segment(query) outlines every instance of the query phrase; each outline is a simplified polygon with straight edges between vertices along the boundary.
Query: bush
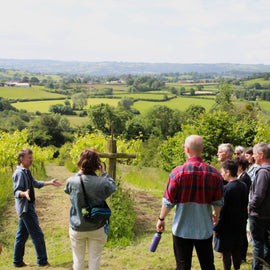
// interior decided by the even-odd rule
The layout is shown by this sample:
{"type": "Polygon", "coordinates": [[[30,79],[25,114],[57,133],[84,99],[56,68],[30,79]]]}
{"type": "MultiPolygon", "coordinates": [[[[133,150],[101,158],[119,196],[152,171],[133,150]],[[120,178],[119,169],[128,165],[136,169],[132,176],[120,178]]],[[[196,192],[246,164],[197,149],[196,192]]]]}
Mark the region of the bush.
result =
{"type": "Polygon", "coordinates": [[[120,246],[124,247],[128,245],[132,242],[134,236],[134,232],[133,230],[135,225],[136,219],[136,214],[133,206],[134,204],[134,200],[132,194],[130,190],[123,189],[121,181],[119,178],[116,182],[117,191],[110,197],[109,204],[112,210],[112,214],[110,220],[109,241],[107,244],[108,247],[120,246]]]}

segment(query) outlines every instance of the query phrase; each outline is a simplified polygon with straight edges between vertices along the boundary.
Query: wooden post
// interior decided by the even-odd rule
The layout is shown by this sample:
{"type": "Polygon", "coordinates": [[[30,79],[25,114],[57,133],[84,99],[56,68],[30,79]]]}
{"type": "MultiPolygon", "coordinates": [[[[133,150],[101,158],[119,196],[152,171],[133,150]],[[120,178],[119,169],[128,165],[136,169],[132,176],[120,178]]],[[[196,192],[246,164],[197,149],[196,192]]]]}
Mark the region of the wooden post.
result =
{"type": "MultiPolygon", "coordinates": [[[[115,180],[116,177],[116,155],[115,156],[115,157],[111,157],[107,159],[107,171],[110,176],[115,180]]],[[[107,152],[113,154],[117,154],[117,149],[116,140],[109,139],[107,142],[107,152]]]]}

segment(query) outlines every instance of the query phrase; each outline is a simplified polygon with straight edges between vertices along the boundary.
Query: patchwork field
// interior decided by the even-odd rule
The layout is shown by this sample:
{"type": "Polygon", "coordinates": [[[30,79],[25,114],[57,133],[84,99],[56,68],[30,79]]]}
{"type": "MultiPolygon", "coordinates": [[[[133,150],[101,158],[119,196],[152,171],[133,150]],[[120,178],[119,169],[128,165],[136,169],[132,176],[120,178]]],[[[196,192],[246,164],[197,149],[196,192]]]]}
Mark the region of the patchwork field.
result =
{"type": "Polygon", "coordinates": [[[213,100],[206,99],[188,98],[178,97],[176,98],[168,101],[162,102],[155,102],[139,101],[135,103],[133,107],[140,111],[142,114],[145,113],[151,108],[155,105],[166,106],[172,109],[179,109],[180,111],[184,111],[191,105],[199,105],[203,106],[207,111],[211,108],[215,101],[213,100]]]}
{"type": "Polygon", "coordinates": [[[64,95],[43,91],[44,88],[39,86],[33,86],[28,88],[20,87],[0,87],[0,97],[2,97],[8,99],[38,99],[63,98],[67,97],[64,95]]]}

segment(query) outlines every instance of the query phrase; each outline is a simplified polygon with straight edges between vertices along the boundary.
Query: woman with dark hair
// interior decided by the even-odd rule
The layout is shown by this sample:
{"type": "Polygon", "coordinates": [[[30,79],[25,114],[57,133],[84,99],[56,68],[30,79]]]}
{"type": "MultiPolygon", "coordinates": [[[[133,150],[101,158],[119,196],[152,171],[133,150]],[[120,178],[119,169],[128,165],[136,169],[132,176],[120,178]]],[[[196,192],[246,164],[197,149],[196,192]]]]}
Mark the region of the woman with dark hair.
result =
{"type": "Polygon", "coordinates": [[[223,270],[231,270],[231,261],[233,261],[234,269],[240,269],[241,261],[241,255],[242,233],[245,228],[245,222],[247,218],[248,192],[246,184],[243,183],[237,179],[237,173],[238,167],[235,161],[229,160],[225,160],[221,165],[221,174],[228,183],[224,188],[224,204],[221,209],[219,218],[217,222],[214,226],[215,237],[214,242],[215,244],[214,249],[218,252],[222,252],[223,264],[223,270]]]}
{"type": "Polygon", "coordinates": [[[85,187],[86,194],[89,201],[93,207],[102,207],[106,198],[116,191],[115,182],[105,171],[102,165],[99,157],[96,151],[88,149],[84,149],[81,154],[77,165],[80,171],[77,175],[68,179],[65,189],[65,192],[70,195],[71,206],[70,211],[70,225],[69,234],[71,242],[73,255],[73,270],[84,270],[84,263],[86,244],[88,245],[88,254],[89,258],[88,265],[88,270],[98,270],[100,266],[100,262],[102,250],[107,240],[107,234],[104,225],[98,224],[92,222],[86,221],[82,215],[82,208],[86,207],[84,195],[81,183],[81,178],[85,187]],[[101,176],[96,176],[96,171],[100,172],[101,176]]]}
{"type": "MultiPolygon", "coordinates": [[[[241,182],[245,183],[248,189],[248,194],[250,189],[251,184],[251,180],[249,175],[247,174],[246,169],[248,168],[249,164],[248,160],[244,157],[238,157],[234,160],[238,166],[237,177],[241,182]]],[[[248,232],[249,235],[249,228],[247,229],[247,225],[248,215],[245,221],[245,227],[243,227],[242,236],[241,254],[241,258],[242,262],[246,262],[246,258],[248,247],[248,243],[247,230],[248,232]]]]}
{"type": "Polygon", "coordinates": [[[246,170],[249,166],[249,164],[248,160],[244,157],[238,157],[234,159],[238,167],[237,175],[239,180],[243,182],[247,185],[248,191],[250,190],[251,183],[251,179],[246,170]]]}
{"type": "Polygon", "coordinates": [[[254,180],[256,171],[260,168],[260,165],[256,164],[255,161],[254,157],[253,156],[253,148],[248,148],[245,152],[245,156],[249,163],[249,167],[247,169],[247,174],[250,176],[252,183],[253,181],[254,180]]]}

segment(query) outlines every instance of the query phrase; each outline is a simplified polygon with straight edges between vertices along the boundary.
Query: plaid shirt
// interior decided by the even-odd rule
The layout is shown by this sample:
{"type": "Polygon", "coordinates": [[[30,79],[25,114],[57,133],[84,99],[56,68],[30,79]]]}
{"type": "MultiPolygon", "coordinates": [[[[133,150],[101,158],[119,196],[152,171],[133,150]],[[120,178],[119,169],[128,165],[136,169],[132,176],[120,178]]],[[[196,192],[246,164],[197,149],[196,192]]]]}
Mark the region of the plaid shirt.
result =
{"type": "Polygon", "coordinates": [[[223,190],[222,177],[218,171],[218,170],[204,163],[201,157],[193,157],[188,159],[184,165],[176,167],[169,176],[167,187],[165,191],[164,196],[167,200],[173,204],[181,203],[194,202],[200,204],[212,204],[212,202],[221,200],[223,197],[223,190]]]}
{"type": "Polygon", "coordinates": [[[175,213],[172,228],[173,235],[184,238],[191,239],[207,239],[211,237],[213,233],[212,212],[212,205],[220,207],[222,206],[223,192],[223,187],[222,178],[218,170],[210,166],[203,162],[201,157],[193,157],[188,159],[184,165],[176,167],[169,176],[167,187],[162,201],[165,207],[172,208],[176,205],[175,213]]]}

